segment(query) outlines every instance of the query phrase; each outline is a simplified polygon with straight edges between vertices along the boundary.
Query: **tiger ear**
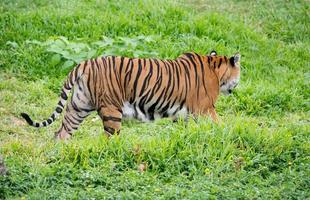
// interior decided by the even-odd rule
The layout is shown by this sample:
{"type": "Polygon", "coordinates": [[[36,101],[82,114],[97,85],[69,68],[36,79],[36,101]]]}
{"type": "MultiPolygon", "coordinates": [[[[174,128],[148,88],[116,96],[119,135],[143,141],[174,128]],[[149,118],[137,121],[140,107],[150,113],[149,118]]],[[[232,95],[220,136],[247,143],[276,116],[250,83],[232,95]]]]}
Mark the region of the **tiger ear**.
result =
{"type": "Polygon", "coordinates": [[[214,50],[213,50],[210,52],[210,56],[216,56],[217,54],[218,53],[214,50]]]}
{"type": "Polygon", "coordinates": [[[230,58],[230,62],[232,66],[236,66],[235,65],[240,63],[240,60],[241,56],[239,52],[237,52],[234,56],[230,58]]]}

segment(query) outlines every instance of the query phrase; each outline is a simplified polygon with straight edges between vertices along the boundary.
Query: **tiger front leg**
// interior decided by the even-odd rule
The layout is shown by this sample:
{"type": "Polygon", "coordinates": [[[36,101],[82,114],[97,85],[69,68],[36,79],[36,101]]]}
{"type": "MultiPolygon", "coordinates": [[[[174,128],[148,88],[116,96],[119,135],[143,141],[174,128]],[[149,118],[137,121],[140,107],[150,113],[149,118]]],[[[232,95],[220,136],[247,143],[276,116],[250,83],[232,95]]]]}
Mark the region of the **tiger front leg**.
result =
{"type": "Polygon", "coordinates": [[[218,123],[219,122],[217,114],[214,107],[213,108],[209,108],[207,112],[208,112],[209,116],[211,116],[211,117],[213,121],[213,122],[218,123]]]}
{"type": "Polygon", "coordinates": [[[117,135],[120,131],[121,126],[122,114],[121,110],[112,106],[107,106],[109,107],[101,107],[98,111],[98,113],[101,118],[103,122],[104,129],[107,136],[109,137],[115,134],[116,133],[117,135]]]}
{"type": "Polygon", "coordinates": [[[200,115],[211,117],[212,121],[216,123],[218,123],[218,117],[214,107],[212,106],[213,107],[209,107],[202,109],[204,110],[200,110],[198,109],[193,112],[194,117],[195,116],[200,115]]]}

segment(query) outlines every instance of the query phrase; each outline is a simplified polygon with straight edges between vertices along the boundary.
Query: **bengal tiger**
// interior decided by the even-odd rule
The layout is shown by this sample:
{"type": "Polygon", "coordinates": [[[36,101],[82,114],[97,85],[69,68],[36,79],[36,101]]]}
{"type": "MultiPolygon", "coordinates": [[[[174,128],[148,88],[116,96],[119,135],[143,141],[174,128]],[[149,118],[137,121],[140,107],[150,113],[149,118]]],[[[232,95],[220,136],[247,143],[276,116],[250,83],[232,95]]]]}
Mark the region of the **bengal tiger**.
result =
{"type": "Polygon", "coordinates": [[[215,121],[217,121],[217,116],[214,105],[220,92],[229,95],[239,82],[240,76],[240,54],[238,53],[231,57],[219,56],[214,50],[208,55],[200,55],[196,53],[185,53],[173,60],[132,58],[116,56],[104,56],[82,62],[75,67],[69,74],[63,85],[58,105],[50,117],[46,120],[40,123],[32,121],[28,114],[21,112],[21,116],[27,121],[29,125],[36,127],[44,127],[53,123],[63,110],[66,104],[70,91],[73,90],[71,98],[67,104],[61,127],[58,132],[55,133],[55,137],[59,139],[66,139],[70,137],[75,129],[77,130],[82,121],[92,112],[96,110],[102,120],[105,132],[109,136],[119,132],[121,127],[121,122],[123,117],[133,117],[144,121],[148,121],[163,117],[185,117],[189,114],[210,116],[215,121]]]}

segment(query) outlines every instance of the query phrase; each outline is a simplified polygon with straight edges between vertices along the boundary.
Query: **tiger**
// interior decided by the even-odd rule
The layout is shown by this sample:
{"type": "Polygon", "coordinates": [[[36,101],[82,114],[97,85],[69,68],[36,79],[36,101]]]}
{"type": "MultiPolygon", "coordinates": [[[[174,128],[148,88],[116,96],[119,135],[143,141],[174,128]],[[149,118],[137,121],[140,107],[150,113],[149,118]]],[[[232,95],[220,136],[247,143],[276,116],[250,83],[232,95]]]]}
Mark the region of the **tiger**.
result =
{"type": "Polygon", "coordinates": [[[108,137],[120,132],[122,119],[130,117],[143,121],[152,121],[159,118],[169,117],[177,119],[191,115],[195,116],[202,115],[210,117],[215,122],[219,121],[215,109],[215,103],[220,93],[227,95],[231,94],[234,88],[238,85],[240,78],[240,53],[238,52],[231,57],[217,55],[217,51],[211,51],[209,54],[201,55],[194,52],[185,53],[174,59],[138,58],[132,58],[120,56],[102,56],[84,61],[74,67],[69,73],[63,85],[58,103],[52,114],[48,119],[41,122],[35,122],[25,113],[20,113],[28,124],[34,127],[45,127],[53,123],[66,107],[62,123],[60,128],[55,134],[56,139],[68,139],[90,113],[96,111],[102,120],[104,131],[108,137]],[[72,89],[71,99],[68,97],[72,89]]]}

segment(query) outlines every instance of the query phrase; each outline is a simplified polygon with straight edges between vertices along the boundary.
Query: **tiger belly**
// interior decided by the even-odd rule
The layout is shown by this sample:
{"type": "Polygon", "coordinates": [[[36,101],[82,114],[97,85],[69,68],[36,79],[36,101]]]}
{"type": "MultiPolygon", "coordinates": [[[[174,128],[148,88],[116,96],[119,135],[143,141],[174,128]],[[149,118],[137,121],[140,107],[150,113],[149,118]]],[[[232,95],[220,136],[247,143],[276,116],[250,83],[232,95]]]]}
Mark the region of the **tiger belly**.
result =
{"type": "Polygon", "coordinates": [[[144,107],[145,113],[142,112],[138,105],[133,105],[128,102],[125,102],[123,108],[122,106],[123,116],[125,118],[135,118],[140,120],[144,122],[146,122],[154,120],[165,117],[182,118],[186,118],[188,114],[188,111],[186,107],[184,105],[180,110],[180,106],[178,105],[174,105],[173,107],[166,109],[168,110],[164,113],[166,114],[161,113],[157,110],[155,110],[153,114],[151,114],[147,112],[148,108],[144,107]]]}

